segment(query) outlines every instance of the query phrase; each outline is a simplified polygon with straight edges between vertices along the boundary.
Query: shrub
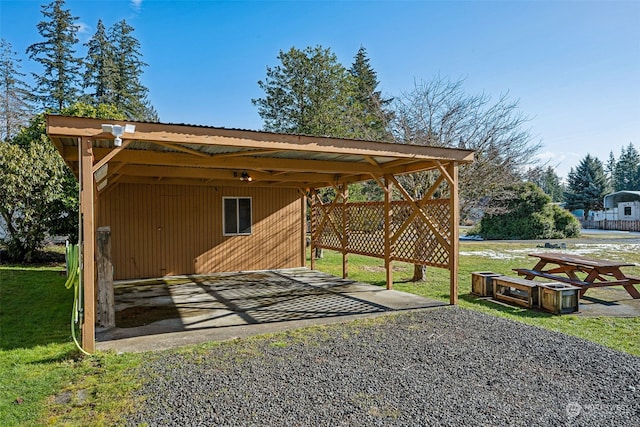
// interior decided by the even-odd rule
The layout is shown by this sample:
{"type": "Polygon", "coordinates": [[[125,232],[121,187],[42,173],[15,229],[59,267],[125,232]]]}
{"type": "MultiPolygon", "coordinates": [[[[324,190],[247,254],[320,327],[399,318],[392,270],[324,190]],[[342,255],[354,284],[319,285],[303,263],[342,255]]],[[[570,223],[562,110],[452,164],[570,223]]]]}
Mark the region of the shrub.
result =
{"type": "Polygon", "coordinates": [[[496,240],[507,239],[527,240],[534,239],[549,239],[579,236],[580,224],[570,213],[555,205],[550,205],[550,198],[538,187],[531,183],[519,183],[504,188],[499,197],[495,197],[489,204],[488,213],[484,215],[480,223],[478,234],[484,238],[496,240]]]}

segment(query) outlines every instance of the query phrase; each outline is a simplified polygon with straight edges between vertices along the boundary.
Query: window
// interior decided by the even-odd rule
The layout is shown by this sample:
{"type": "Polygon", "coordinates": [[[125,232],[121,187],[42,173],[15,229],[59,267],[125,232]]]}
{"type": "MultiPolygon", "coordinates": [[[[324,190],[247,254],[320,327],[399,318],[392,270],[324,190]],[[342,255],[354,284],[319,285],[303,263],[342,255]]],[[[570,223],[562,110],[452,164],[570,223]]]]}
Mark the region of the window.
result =
{"type": "Polygon", "coordinates": [[[223,235],[250,235],[252,232],[252,219],[251,198],[224,197],[223,200],[223,235]]]}
{"type": "Polygon", "coordinates": [[[631,206],[625,206],[624,209],[624,216],[631,216],[632,212],[631,214],[631,206]]]}

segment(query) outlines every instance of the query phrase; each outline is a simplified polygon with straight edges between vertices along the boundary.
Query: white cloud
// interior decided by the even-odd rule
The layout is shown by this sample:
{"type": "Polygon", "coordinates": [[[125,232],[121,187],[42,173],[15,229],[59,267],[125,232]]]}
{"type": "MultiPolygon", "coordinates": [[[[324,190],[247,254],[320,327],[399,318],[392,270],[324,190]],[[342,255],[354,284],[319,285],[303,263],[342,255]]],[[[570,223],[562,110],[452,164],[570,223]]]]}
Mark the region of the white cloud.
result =
{"type": "Polygon", "coordinates": [[[78,34],[80,34],[81,35],[90,33],[91,29],[91,26],[87,24],[82,22],[78,22],[77,25],[78,30],[78,34]]]}
{"type": "Polygon", "coordinates": [[[131,6],[132,6],[134,10],[138,11],[141,9],[142,1],[144,0],[131,0],[131,6]]]}

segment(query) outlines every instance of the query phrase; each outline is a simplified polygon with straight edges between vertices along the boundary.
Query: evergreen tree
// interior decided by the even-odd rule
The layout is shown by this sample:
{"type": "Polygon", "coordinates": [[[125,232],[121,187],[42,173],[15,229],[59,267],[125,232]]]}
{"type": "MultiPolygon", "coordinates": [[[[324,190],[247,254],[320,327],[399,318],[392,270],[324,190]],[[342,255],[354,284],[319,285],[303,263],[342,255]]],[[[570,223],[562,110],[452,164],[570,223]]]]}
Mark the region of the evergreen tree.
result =
{"type": "Polygon", "coordinates": [[[547,168],[543,168],[542,166],[537,166],[530,169],[524,174],[527,181],[535,184],[546,194],[550,197],[552,202],[559,202],[563,201],[563,192],[564,190],[559,177],[551,166],[547,166],[547,168]]]}
{"type": "Polygon", "coordinates": [[[0,39],[0,119],[1,123],[0,134],[0,141],[6,141],[12,138],[22,125],[27,123],[32,113],[31,105],[29,101],[30,96],[26,83],[20,79],[26,75],[19,71],[21,61],[17,56],[17,52],[13,51],[11,44],[4,39],[0,39]]]}
{"type": "Polygon", "coordinates": [[[380,91],[376,90],[380,82],[377,79],[377,74],[371,65],[365,48],[361,46],[355,57],[349,72],[354,81],[355,89],[355,93],[354,98],[357,103],[362,115],[362,122],[363,128],[362,137],[367,139],[382,140],[386,140],[390,138],[387,131],[387,125],[392,116],[391,112],[385,108],[393,99],[383,99],[380,91]]]}
{"type": "Polygon", "coordinates": [[[614,178],[616,165],[616,160],[612,150],[610,152],[609,157],[606,164],[605,165],[605,171],[607,178],[609,181],[610,186],[615,190],[614,178]]]}
{"type": "Polygon", "coordinates": [[[562,202],[564,199],[564,189],[559,176],[556,173],[554,169],[549,165],[544,172],[543,179],[541,187],[545,193],[549,195],[553,202],[562,202]]]}
{"type": "Polygon", "coordinates": [[[71,15],[69,10],[64,9],[65,0],[55,0],[51,3],[42,7],[42,13],[45,19],[37,25],[38,31],[45,41],[30,45],[26,51],[29,57],[43,66],[43,73],[33,73],[35,84],[34,91],[35,99],[46,109],[58,112],[78,99],[78,88],[81,76],[82,59],[75,56],[75,46],[78,42],[77,34],[78,28],[75,22],[79,19],[71,15]]]}
{"type": "Polygon", "coordinates": [[[88,48],[85,60],[85,69],[83,81],[83,89],[91,91],[85,95],[85,99],[90,105],[108,104],[113,103],[113,90],[115,81],[116,73],[113,62],[113,49],[110,43],[102,20],[98,20],[96,32],[92,37],[85,45],[88,48]]]}
{"type": "Polygon", "coordinates": [[[631,142],[626,148],[622,147],[620,156],[615,166],[615,170],[613,176],[613,186],[616,191],[629,190],[636,191],[640,191],[640,181],[639,177],[640,169],[640,155],[631,142]]]}
{"type": "Polygon", "coordinates": [[[338,62],[335,54],[329,50],[318,46],[300,50],[293,47],[287,52],[280,51],[278,58],[282,64],[272,67],[267,66],[267,78],[257,83],[265,93],[265,97],[252,100],[264,122],[264,129],[268,131],[322,136],[351,137],[357,134],[358,122],[360,115],[353,107],[353,87],[347,70],[338,62]]]}
{"type": "Polygon", "coordinates": [[[112,103],[130,119],[135,120],[157,121],[157,113],[148,100],[148,90],[140,81],[143,69],[147,64],[142,61],[142,55],[140,49],[140,42],[133,36],[134,28],[128,24],[122,19],[111,27],[109,33],[109,41],[111,45],[113,66],[111,88],[113,92],[109,100],[112,103]]]}
{"type": "Polygon", "coordinates": [[[603,209],[603,197],[610,192],[610,187],[602,163],[599,159],[587,154],[575,169],[571,168],[568,177],[567,191],[565,193],[566,208],[570,210],[579,209],[584,209],[586,218],[591,210],[599,210],[603,209]]]}

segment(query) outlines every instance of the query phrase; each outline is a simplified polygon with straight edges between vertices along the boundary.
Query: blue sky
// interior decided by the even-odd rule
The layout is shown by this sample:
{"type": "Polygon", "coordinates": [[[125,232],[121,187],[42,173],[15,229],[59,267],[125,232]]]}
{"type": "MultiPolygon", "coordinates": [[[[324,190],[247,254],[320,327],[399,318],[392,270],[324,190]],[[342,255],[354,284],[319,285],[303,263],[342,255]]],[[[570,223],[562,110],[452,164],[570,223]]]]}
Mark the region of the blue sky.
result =
{"type": "MultiPolygon", "coordinates": [[[[199,124],[235,128],[260,129],[262,122],[250,100],[263,95],[256,82],[265,77],[266,66],[276,66],[278,51],[317,45],[331,48],[347,68],[361,45],[366,48],[384,94],[393,97],[412,88],[416,80],[428,80],[436,75],[465,79],[464,89],[471,94],[483,92],[495,98],[506,92],[513,99],[519,99],[522,112],[531,117],[530,132],[545,145],[539,154],[563,176],[588,153],[606,161],[611,150],[616,157],[630,141],[640,150],[640,1],[496,1],[393,1],[282,1],[161,1],[157,0],[105,1],[67,0],[67,8],[80,18],[82,43],[90,38],[100,17],[107,27],[124,18],[132,25],[142,46],[143,59],[149,64],[142,81],[150,90],[150,98],[163,122],[199,124]]],[[[39,7],[50,0],[0,0],[0,33],[21,55],[29,45],[41,40],[35,26],[42,18],[39,7]]],[[[24,56],[22,71],[37,72],[40,68],[24,56]]]]}

